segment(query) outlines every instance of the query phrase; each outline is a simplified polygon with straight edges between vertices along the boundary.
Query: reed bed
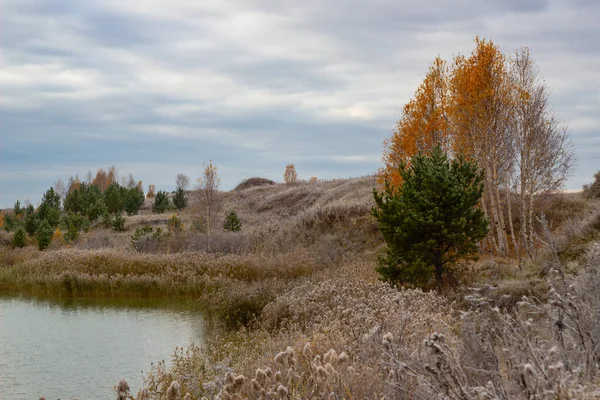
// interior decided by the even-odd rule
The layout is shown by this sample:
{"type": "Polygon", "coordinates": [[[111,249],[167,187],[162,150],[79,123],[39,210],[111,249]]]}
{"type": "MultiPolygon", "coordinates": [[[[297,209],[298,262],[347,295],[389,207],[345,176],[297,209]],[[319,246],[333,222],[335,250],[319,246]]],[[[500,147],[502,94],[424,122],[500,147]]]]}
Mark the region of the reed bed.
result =
{"type": "Polygon", "coordinates": [[[190,252],[170,254],[147,254],[111,249],[88,250],[70,249],[43,252],[36,257],[15,263],[11,266],[0,267],[0,290],[15,290],[77,296],[118,295],[136,296],[151,295],[182,295],[187,296],[203,294],[227,286],[247,286],[257,282],[267,282],[286,281],[309,275],[316,270],[315,263],[303,253],[292,253],[275,257],[265,257],[257,255],[221,255],[202,252],[190,252]]]}

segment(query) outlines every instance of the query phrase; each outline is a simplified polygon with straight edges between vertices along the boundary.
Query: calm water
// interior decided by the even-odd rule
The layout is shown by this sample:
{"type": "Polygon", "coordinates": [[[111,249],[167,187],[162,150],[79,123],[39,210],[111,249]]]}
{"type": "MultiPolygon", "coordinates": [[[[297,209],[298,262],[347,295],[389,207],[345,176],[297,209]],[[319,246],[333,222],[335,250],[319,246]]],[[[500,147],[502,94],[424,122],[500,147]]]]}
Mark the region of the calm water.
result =
{"type": "Polygon", "coordinates": [[[205,327],[201,314],[190,305],[182,302],[172,303],[161,301],[99,301],[87,300],[62,302],[0,297],[0,399],[22,400],[37,400],[42,394],[49,400],[78,398],[83,399],[112,399],[117,398],[112,389],[121,377],[125,377],[135,394],[142,384],[142,371],[147,372],[152,362],[164,359],[168,361],[176,346],[188,346],[192,340],[199,345],[204,336],[205,327]]]}

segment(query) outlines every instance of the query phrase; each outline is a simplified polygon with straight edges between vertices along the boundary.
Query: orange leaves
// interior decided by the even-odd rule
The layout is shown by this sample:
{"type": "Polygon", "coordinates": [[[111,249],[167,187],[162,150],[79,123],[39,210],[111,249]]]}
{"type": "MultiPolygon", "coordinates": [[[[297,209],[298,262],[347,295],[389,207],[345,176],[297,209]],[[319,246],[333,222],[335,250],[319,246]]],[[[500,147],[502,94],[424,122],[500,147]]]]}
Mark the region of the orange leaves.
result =
{"type": "Polygon", "coordinates": [[[149,184],[148,186],[148,190],[146,194],[146,197],[149,198],[154,198],[155,196],[155,185],[153,184],[149,184]]]}
{"type": "Polygon", "coordinates": [[[433,62],[424,80],[415,93],[415,97],[404,106],[402,117],[398,122],[391,138],[385,140],[383,159],[385,167],[380,172],[384,178],[396,185],[400,184],[400,177],[397,170],[401,162],[408,162],[417,152],[425,152],[440,144],[445,151],[448,145],[450,128],[448,113],[448,71],[445,61],[438,57],[433,62]]]}
{"type": "Polygon", "coordinates": [[[63,234],[60,228],[58,226],[54,232],[53,232],[52,236],[52,240],[54,241],[58,241],[62,239],[63,238],[63,234]]]}
{"type": "Polygon", "coordinates": [[[513,96],[506,59],[495,44],[488,40],[475,38],[476,47],[469,57],[458,55],[454,59],[450,70],[447,66],[446,62],[438,57],[433,61],[423,81],[415,93],[414,97],[404,106],[402,116],[398,122],[392,136],[384,141],[384,150],[383,157],[384,167],[381,171],[381,177],[390,181],[394,185],[401,184],[397,169],[401,162],[408,162],[417,152],[425,152],[438,145],[452,154],[462,154],[475,157],[492,148],[498,146],[499,138],[507,128],[513,96]]]}
{"type": "Polygon", "coordinates": [[[284,180],[286,184],[291,185],[295,184],[298,182],[298,178],[296,170],[294,164],[290,163],[286,167],[284,174],[284,180]]]}
{"type": "Polygon", "coordinates": [[[507,128],[512,102],[510,77],[505,56],[500,51],[498,47],[489,40],[476,38],[476,47],[468,58],[461,56],[455,57],[452,74],[448,83],[452,98],[450,112],[452,116],[454,132],[453,148],[455,152],[467,152],[470,156],[495,146],[507,128]]]}

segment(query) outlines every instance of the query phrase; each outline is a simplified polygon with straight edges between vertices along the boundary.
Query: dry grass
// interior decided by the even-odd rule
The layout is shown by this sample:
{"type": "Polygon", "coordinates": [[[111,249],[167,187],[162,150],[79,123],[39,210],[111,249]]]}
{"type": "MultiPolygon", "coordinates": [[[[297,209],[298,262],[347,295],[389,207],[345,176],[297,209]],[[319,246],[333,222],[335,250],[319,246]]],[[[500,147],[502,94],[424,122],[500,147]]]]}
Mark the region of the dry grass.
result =
{"type": "MultiPolygon", "coordinates": [[[[192,228],[203,214],[192,196],[189,209],[180,214],[184,227],[183,233],[165,234],[136,251],[128,245],[133,229],[146,224],[165,229],[170,213],[158,216],[145,212],[128,220],[125,234],[99,228],[82,236],[74,248],[39,253],[31,248],[0,253],[0,288],[66,295],[186,296],[199,299],[226,329],[216,331],[202,348],[176,349],[170,369],[159,362],[146,378],[146,386],[136,399],[266,399],[285,398],[546,399],[597,398],[599,393],[600,304],[598,300],[600,253],[600,206],[575,196],[553,197],[544,206],[557,235],[549,250],[540,251],[538,260],[521,263],[513,259],[484,257],[460,277],[465,287],[443,296],[414,290],[396,290],[380,282],[373,268],[375,255],[383,241],[371,216],[373,177],[349,180],[250,187],[221,194],[221,215],[234,209],[244,224],[240,233],[216,233],[210,237],[192,228]]],[[[126,384],[120,384],[121,396],[126,396],[126,384]]]]}
{"type": "MultiPolygon", "coordinates": [[[[313,273],[316,267],[311,260],[298,253],[279,257],[243,256],[222,256],[200,252],[163,255],[140,254],[132,251],[126,252],[110,249],[93,250],[64,249],[60,250],[44,252],[33,258],[13,264],[10,268],[0,268],[0,287],[5,290],[18,290],[38,293],[80,296],[114,295],[141,296],[174,295],[188,296],[209,293],[224,287],[233,287],[242,288],[255,282],[273,282],[291,280],[313,273]]],[[[24,250],[24,258],[29,250],[24,250]]]]}

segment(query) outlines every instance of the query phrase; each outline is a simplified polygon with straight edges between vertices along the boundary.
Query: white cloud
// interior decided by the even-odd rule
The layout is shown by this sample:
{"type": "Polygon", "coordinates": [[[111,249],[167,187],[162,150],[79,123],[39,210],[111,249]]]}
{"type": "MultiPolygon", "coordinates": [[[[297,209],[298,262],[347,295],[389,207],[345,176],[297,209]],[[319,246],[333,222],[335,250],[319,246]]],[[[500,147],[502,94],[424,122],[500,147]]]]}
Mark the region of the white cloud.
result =
{"type": "MultiPolygon", "coordinates": [[[[3,1],[3,53],[0,63],[0,103],[3,128],[16,132],[0,150],[2,171],[19,163],[22,153],[13,151],[31,143],[50,143],[30,150],[31,165],[20,167],[16,176],[39,182],[38,194],[47,184],[48,176],[36,173],[57,162],[73,165],[77,152],[47,154],[51,142],[69,143],[76,138],[82,143],[79,152],[104,160],[113,157],[112,163],[127,162],[115,157],[135,156],[140,149],[153,156],[174,147],[170,156],[207,159],[223,157],[223,172],[243,176],[249,162],[258,171],[266,171],[286,160],[303,160],[305,169],[321,177],[373,172],[380,164],[381,140],[390,134],[405,102],[411,97],[437,54],[450,61],[455,54],[471,52],[475,34],[493,39],[508,56],[520,46],[527,45],[552,91],[551,102],[559,119],[566,123],[576,146],[590,145],[576,150],[583,159],[571,182],[578,182],[593,174],[591,153],[600,151],[600,144],[589,136],[600,129],[600,78],[600,33],[597,28],[600,3],[562,0],[531,2],[510,1],[412,2],[379,1],[281,2],[273,0],[228,0],[213,2],[190,0],[145,0],[60,3],[37,0],[3,1]],[[85,142],[133,146],[100,158],[85,142]]],[[[0,174],[0,185],[17,193],[13,181],[7,186],[7,177],[0,174]]]]}

